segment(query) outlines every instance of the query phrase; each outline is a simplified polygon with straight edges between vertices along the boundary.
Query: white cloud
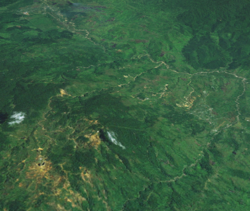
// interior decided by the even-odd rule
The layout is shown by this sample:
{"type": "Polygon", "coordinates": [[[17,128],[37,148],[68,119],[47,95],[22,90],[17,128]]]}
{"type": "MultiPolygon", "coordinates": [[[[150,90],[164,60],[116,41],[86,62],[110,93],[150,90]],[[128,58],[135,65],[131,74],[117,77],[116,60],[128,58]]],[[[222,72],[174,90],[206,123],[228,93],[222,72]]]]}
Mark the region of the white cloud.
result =
{"type": "Polygon", "coordinates": [[[17,124],[21,123],[24,119],[25,117],[25,113],[23,112],[13,112],[13,114],[10,118],[14,121],[10,121],[9,123],[10,125],[17,124]]]}
{"type": "Polygon", "coordinates": [[[116,145],[120,146],[121,148],[125,149],[125,146],[124,146],[119,142],[116,140],[116,137],[114,132],[110,131],[111,132],[107,132],[109,138],[111,142],[115,144],[116,145]]]}

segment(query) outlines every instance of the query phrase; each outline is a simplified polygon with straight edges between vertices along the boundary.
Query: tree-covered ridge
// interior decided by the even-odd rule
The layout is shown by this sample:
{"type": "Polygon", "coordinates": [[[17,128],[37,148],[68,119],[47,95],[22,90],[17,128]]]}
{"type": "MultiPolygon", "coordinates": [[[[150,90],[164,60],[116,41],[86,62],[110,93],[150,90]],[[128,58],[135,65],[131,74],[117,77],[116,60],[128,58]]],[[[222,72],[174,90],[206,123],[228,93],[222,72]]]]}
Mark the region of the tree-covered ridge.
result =
{"type": "Polygon", "coordinates": [[[236,11],[236,15],[221,12],[221,20],[217,20],[220,13],[216,12],[206,26],[204,17],[210,12],[203,13],[204,8],[210,8],[194,1],[188,5],[163,1],[158,6],[152,1],[122,2],[103,1],[89,2],[47,1],[19,1],[3,4],[0,11],[1,21],[0,37],[1,49],[1,80],[0,104],[1,176],[0,209],[6,210],[249,210],[249,183],[248,144],[250,113],[247,105],[249,89],[248,80],[248,21],[237,14],[247,8],[247,2],[238,7],[229,4],[225,11],[236,11]]]}

